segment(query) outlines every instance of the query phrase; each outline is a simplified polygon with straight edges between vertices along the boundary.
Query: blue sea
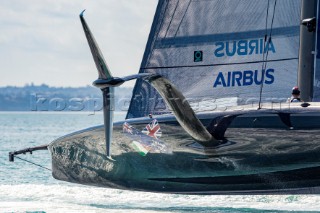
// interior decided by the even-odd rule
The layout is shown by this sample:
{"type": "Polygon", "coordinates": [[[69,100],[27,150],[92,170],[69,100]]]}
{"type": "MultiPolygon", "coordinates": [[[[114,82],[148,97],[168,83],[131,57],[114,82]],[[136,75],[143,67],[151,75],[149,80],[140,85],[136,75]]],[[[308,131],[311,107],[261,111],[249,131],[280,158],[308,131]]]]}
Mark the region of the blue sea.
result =
{"type": "MultiPolygon", "coordinates": [[[[51,175],[50,171],[18,159],[13,163],[8,161],[8,152],[29,147],[47,144],[58,137],[71,132],[93,126],[102,124],[103,120],[101,113],[92,115],[88,113],[60,113],[38,112],[0,112],[0,212],[140,212],[239,212],[320,212],[320,196],[314,195],[291,195],[229,196],[213,196],[183,195],[137,192],[91,187],[68,183],[56,180],[51,175]]],[[[19,157],[51,169],[51,159],[48,151],[38,151],[31,154],[23,155],[19,157]]],[[[116,113],[116,120],[124,119],[124,113],[116,113]]]]}

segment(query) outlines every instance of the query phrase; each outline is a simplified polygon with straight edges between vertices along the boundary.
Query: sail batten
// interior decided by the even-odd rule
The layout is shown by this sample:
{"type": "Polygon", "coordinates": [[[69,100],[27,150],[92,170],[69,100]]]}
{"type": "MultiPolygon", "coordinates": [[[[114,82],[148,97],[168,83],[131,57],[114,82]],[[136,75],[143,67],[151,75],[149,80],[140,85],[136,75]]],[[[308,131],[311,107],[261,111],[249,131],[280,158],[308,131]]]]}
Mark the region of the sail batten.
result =
{"type": "MultiPolygon", "coordinates": [[[[263,38],[265,30],[255,30],[257,31],[231,33],[219,34],[202,35],[194,36],[177,37],[171,38],[165,38],[156,40],[154,48],[156,49],[176,47],[197,46],[214,44],[218,41],[229,41],[238,40],[242,38],[245,39],[263,38]]],[[[293,37],[298,36],[299,30],[299,26],[291,26],[293,27],[277,28],[273,28],[272,37],[280,37],[284,36],[289,37],[293,37]]]]}
{"type": "MultiPolygon", "coordinates": [[[[201,103],[203,98],[222,100],[229,98],[237,101],[237,105],[248,103],[247,99],[259,99],[260,87],[264,83],[262,96],[264,101],[274,99],[284,100],[285,97],[289,97],[291,88],[297,84],[297,75],[300,25],[300,0],[278,0],[274,11],[274,0],[270,0],[269,13],[267,17],[268,3],[264,0],[192,0],[188,1],[174,0],[159,0],[158,6],[146,49],[141,65],[140,73],[148,72],[162,75],[170,80],[188,99],[192,99],[191,104],[196,102],[201,103]],[[262,64],[264,60],[263,55],[268,51],[268,60],[264,78],[262,78],[262,64]],[[269,35],[272,29],[272,38],[269,44],[264,43],[265,34],[269,35]],[[273,25],[271,25],[273,12],[275,14],[273,25]]],[[[155,114],[170,113],[170,109],[166,106],[157,92],[145,82],[137,81],[134,90],[132,99],[127,118],[142,117],[151,113],[155,114]]]]}
{"type": "MultiPolygon", "coordinates": [[[[171,66],[155,67],[142,67],[139,69],[144,70],[161,69],[167,69],[184,68],[201,67],[207,67],[220,66],[225,65],[223,66],[228,66],[244,64],[261,63],[265,61],[260,60],[262,61],[252,61],[244,62],[234,63],[230,63],[212,64],[194,65],[175,66],[171,66]]],[[[285,59],[269,60],[267,61],[270,62],[275,62],[286,61],[293,60],[294,61],[298,59],[299,58],[283,58],[285,59]]]]}

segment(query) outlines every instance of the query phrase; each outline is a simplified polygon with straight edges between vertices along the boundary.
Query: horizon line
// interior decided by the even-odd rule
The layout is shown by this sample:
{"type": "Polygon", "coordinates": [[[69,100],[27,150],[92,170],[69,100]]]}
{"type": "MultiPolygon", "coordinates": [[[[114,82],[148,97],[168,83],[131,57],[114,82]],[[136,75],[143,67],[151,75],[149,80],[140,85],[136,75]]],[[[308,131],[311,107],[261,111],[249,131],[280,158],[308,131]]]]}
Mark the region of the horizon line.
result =
{"type": "MultiPolygon", "coordinates": [[[[37,84],[31,83],[27,83],[22,86],[20,85],[0,85],[0,88],[13,87],[19,88],[30,87],[39,87],[44,86],[42,87],[57,88],[76,88],[87,87],[91,87],[95,88],[94,86],[89,84],[81,86],[54,86],[44,83],[37,84]]],[[[128,86],[125,85],[121,86],[121,88],[133,88],[133,86],[128,86]]]]}

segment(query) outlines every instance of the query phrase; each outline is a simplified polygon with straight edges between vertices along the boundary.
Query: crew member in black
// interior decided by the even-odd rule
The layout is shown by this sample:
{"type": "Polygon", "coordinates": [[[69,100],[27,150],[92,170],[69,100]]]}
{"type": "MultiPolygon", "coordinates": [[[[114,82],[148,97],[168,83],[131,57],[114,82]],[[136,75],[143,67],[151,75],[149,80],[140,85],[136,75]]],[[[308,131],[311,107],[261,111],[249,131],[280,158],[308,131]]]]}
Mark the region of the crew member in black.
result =
{"type": "Polygon", "coordinates": [[[293,87],[292,91],[292,95],[290,99],[289,98],[289,102],[301,102],[302,100],[300,98],[300,91],[298,87],[296,86],[297,87],[293,87]]]}

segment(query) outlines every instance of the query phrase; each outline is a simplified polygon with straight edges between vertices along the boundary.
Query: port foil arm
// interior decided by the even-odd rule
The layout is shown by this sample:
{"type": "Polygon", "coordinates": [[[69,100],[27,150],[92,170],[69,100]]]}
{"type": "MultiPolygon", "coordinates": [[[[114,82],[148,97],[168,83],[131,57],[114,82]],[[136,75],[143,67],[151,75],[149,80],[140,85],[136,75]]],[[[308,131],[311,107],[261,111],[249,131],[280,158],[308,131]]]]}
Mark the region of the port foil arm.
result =
{"type": "Polygon", "coordinates": [[[105,131],[106,149],[107,157],[111,159],[111,152],[110,147],[111,147],[113,123],[114,93],[113,88],[121,85],[127,81],[137,79],[143,79],[152,85],[159,93],[165,101],[172,109],[177,120],[184,130],[194,139],[204,146],[211,146],[218,145],[219,141],[212,136],[196,116],[190,105],[181,92],[166,78],[160,75],[148,73],[141,73],[124,77],[113,77],[97,44],[83,16],[84,11],[80,14],[80,18],[89,46],[98,71],[99,76],[97,80],[93,82],[93,85],[101,89],[103,94],[103,106],[105,131]]]}
{"type": "Polygon", "coordinates": [[[202,145],[208,147],[212,147],[221,143],[211,135],[196,116],[195,113],[186,99],[180,91],[167,79],[160,75],[154,75],[149,77],[143,78],[152,85],[159,93],[168,105],[172,108],[173,112],[177,120],[181,126],[188,134],[202,145]]]}

